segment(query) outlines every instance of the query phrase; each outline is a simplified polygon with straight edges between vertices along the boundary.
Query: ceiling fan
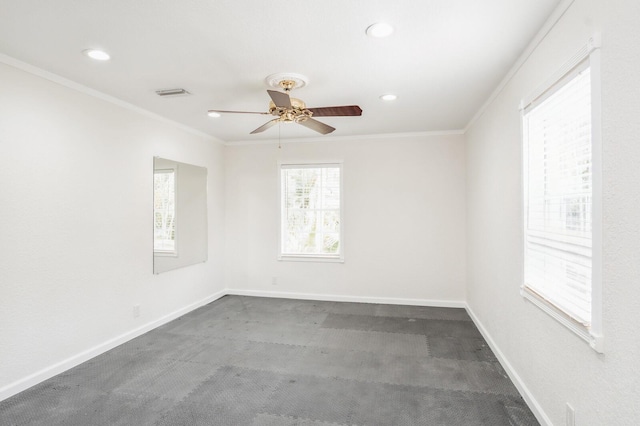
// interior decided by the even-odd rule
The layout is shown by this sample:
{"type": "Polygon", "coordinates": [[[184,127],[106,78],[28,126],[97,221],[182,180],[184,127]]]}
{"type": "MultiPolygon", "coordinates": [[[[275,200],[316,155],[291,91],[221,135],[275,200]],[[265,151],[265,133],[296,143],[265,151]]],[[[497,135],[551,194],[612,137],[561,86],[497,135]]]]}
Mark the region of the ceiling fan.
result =
{"type": "Polygon", "coordinates": [[[332,132],[336,129],[311,117],[342,116],[361,116],[362,110],[359,106],[355,105],[312,108],[307,108],[305,103],[299,99],[290,97],[289,93],[296,85],[296,81],[292,79],[279,80],[278,84],[284,91],[284,93],[276,90],[267,90],[271,100],[269,107],[268,112],[229,111],[223,110],[209,110],[208,113],[235,113],[252,114],[271,115],[276,117],[251,132],[251,134],[255,134],[260,133],[280,122],[293,122],[304,126],[322,134],[327,134],[332,132]]]}

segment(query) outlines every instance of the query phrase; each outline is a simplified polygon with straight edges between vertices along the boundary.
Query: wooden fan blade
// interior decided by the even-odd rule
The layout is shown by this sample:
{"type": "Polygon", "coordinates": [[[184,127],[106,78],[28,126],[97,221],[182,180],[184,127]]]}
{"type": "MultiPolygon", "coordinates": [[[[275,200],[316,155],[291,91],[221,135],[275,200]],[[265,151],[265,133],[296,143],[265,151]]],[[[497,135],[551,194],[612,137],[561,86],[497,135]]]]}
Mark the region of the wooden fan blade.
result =
{"type": "Polygon", "coordinates": [[[218,110],[208,110],[209,113],[213,112],[220,113],[231,113],[250,114],[254,114],[269,115],[269,113],[267,112],[258,112],[238,111],[218,110]]]}
{"type": "Polygon", "coordinates": [[[362,116],[362,110],[359,106],[355,105],[351,105],[349,106],[333,106],[329,107],[309,108],[308,109],[313,112],[313,117],[332,116],[362,116]]]}
{"type": "Polygon", "coordinates": [[[252,134],[260,133],[266,130],[274,125],[278,122],[278,119],[274,119],[269,121],[263,125],[253,131],[249,133],[252,134]]]}
{"type": "Polygon", "coordinates": [[[276,91],[270,90],[266,90],[276,106],[289,109],[292,108],[291,100],[288,94],[276,91]]]}
{"type": "Polygon", "coordinates": [[[298,124],[302,125],[313,130],[322,134],[327,134],[332,132],[336,129],[312,118],[308,118],[307,120],[298,122],[298,124]]]}

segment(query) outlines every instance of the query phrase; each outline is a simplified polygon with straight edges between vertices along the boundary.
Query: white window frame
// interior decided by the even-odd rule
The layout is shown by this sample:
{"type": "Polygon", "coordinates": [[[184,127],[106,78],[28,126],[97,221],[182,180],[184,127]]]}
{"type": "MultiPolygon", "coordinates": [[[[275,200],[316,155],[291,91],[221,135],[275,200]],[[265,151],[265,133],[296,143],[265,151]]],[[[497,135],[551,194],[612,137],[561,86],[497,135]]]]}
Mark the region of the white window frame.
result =
{"type": "Polygon", "coordinates": [[[343,161],[319,162],[297,161],[295,162],[278,162],[277,174],[278,176],[278,235],[277,260],[282,261],[325,262],[335,262],[344,263],[344,254],[345,250],[344,237],[344,182],[343,161]],[[283,253],[283,217],[284,213],[283,191],[282,172],[283,168],[329,168],[327,167],[340,168],[340,174],[340,249],[338,254],[334,255],[308,254],[299,254],[283,253]]]}
{"type": "MultiPolygon", "coordinates": [[[[564,86],[574,70],[587,61],[590,69],[591,93],[591,112],[592,174],[592,242],[591,321],[588,327],[570,317],[569,315],[525,285],[524,280],[521,284],[520,291],[521,295],[588,343],[598,353],[604,353],[604,340],[602,326],[602,174],[601,95],[600,46],[600,35],[596,34],[548,80],[529,96],[523,99],[520,104],[521,116],[521,125],[524,124],[525,111],[535,104],[539,104],[556,91],[558,87],[564,86]]],[[[526,170],[523,166],[521,186],[523,190],[522,205],[523,211],[522,222],[523,238],[526,227],[526,204],[524,187],[526,170]]],[[[523,144],[521,163],[524,165],[524,142],[523,144]]],[[[523,255],[526,251],[524,238],[523,243],[523,255]]],[[[524,261],[523,263],[522,277],[524,278],[524,261]]],[[[520,133],[524,138],[524,128],[520,133]]]]}
{"type": "MultiPolygon", "coordinates": [[[[155,205],[154,208],[154,255],[157,256],[174,257],[178,257],[178,214],[177,210],[178,190],[178,171],[176,166],[172,168],[154,169],[154,181],[156,173],[173,173],[174,177],[174,246],[173,250],[155,250],[155,205]]],[[[155,181],[154,183],[154,204],[155,202],[155,181]]]]}

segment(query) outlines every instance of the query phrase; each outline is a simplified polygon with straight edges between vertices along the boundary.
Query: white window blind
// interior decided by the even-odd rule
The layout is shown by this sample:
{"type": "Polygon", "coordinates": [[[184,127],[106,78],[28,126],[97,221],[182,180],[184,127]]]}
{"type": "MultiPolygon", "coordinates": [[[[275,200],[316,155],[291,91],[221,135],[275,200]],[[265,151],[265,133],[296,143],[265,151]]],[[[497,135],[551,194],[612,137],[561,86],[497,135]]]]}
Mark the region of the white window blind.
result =
{"type": "Polygon", "coordinates": [[[309,165],[281,165],[281,239],[280,256],[320,257],[341,259],[341,164],[311,164],[309,165]]]}
{"type": "Polygon", "coordinates": [[[175,170],[169,169],[163,170],[154,170],[154,252],[165,253],[176,253],[176,205],[175,182],[175,170]]]}
{"type": "Polygon", "coordinates": [[[523,117],[524,146],[525,246],[524,286],[577,322],[587,327],[591,325],[592,281],[592,172],[591,86],[589,62],[585,61],[525,109],[523,117]]]}

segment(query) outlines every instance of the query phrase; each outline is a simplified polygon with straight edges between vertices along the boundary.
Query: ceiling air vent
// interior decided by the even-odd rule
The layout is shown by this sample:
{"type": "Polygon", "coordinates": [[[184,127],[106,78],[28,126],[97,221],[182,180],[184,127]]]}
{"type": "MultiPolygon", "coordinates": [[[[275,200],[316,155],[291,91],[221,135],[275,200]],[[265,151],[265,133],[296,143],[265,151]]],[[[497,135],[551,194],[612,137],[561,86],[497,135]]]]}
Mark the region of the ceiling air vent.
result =
{"type": "Polygon", "coordinates": [[[172,89],[158,90],[157,89],[156,94],[162,97],[167,97],[186,96],[191,94],[186,90],[181,88],[176,88],[178,89],[172,89]]]}

